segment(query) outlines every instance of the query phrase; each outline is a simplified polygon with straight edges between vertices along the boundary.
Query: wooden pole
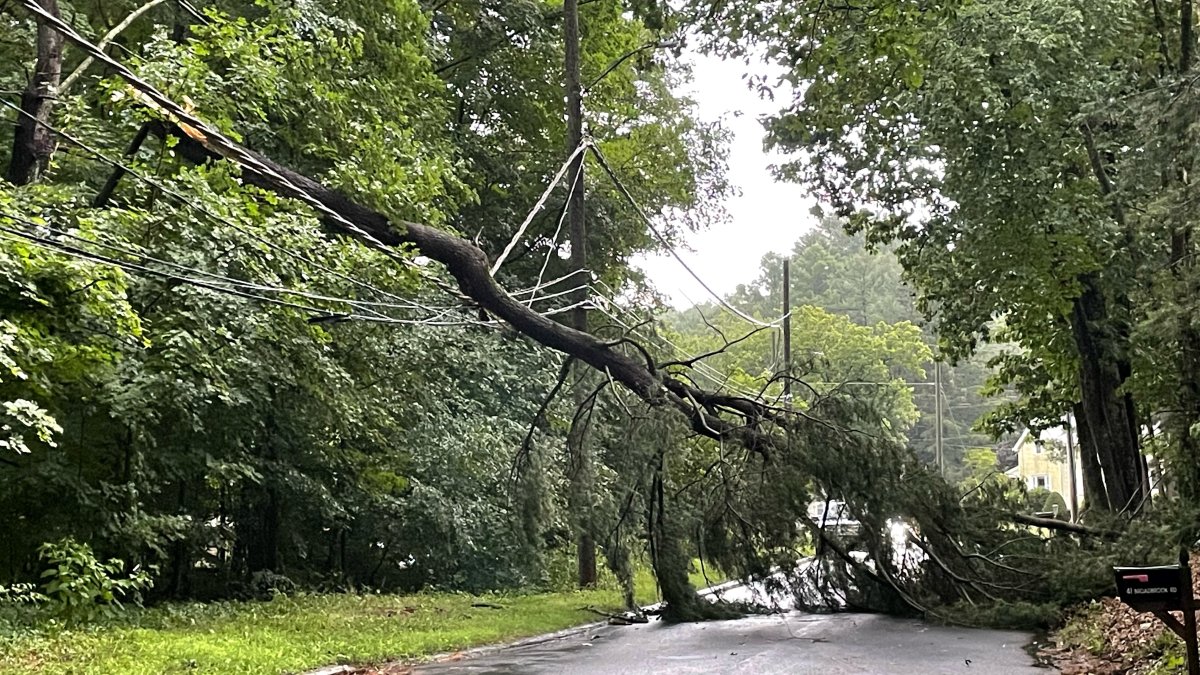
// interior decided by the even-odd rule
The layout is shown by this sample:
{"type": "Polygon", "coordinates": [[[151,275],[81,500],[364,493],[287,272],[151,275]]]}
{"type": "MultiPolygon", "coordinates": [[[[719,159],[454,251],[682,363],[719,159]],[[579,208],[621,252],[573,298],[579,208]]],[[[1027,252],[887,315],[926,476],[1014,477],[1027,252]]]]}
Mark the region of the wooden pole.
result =
{"type": "Polygon", "coordinates": [[[791,329],[790,284],[790,259],[786,258],[783,261],[782,275],[783,281],[782,292],[783,308],[783,361],[785,378],[783,384],[784,395],[786,406],[790,409],[792,403],[791,368],[791,329]]]}
{"type": "Polygon", "coordinates": [[[1184,638],[1187,660],[1188,675],[1200,675],[1200,650],[1198,644],[1196,610],[1188,548],[1184,545],[1180,550],[1179,559],[1185,586],[1182,598],[1183,610],[1184,638]]]}
{"type": "MultiPolygon", "coordinates": [[[[577,541],[578,584],[582,588],[595,586],[597,579],[595,542],[591,524],[592,459],[589,451],[586,427],[590,416],[584,413],[577,416],[576,423],[585,427],[568,435],[568,454],[572,463],[571,473],[573,505],[572,514],[578,528],[577,541]]],[[[587,256],[587,232],[585,214],[584,155],[581,151],[572,164],[568,176],[568,185],[572,186],[568,203],[568,216],[570,251],[570,271],[578,273],[570,278],[581,287],[571,295],[572,303],[577,306],[570,313],[570,326],[581,332],[588,332],[588,321],[585,303],[588,297],[586,282],[587,256]]],[[[583,139],[583,122],[581,68],[581,47],[578,12],[579,0],[564,0],[564,25],[567,143],[568,157],[579,147],[583,139]]],[[[577,407],[587,405],[587,383],[583,376],[588,367],[578,363],[572,395],[577,407]]]]}

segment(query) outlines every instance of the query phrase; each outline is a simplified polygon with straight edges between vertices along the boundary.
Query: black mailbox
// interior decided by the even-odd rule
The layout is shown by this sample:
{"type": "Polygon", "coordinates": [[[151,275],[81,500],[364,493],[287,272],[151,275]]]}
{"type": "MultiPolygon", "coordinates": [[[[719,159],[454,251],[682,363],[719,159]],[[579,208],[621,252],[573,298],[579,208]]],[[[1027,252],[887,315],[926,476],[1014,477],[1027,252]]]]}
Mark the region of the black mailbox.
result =
{"type": "Polygon", "coordinates": [[[1149,567],[1113,567],[1119,595],[1123,602],[1137,610],[1146,612],[1178,610],[1182,609],[1184,593],[1191,591],[1185,580],[1184,569],[1178,565],[1149,567]]]}

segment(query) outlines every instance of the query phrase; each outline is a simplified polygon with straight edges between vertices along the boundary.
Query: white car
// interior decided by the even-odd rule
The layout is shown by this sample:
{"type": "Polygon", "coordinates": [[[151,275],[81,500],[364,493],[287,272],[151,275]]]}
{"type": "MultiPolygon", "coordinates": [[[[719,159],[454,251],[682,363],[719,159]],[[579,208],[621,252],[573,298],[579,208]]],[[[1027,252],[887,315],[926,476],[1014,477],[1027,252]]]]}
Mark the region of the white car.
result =
{"type": "Polygon", "coordinates": [[[808,509],[808,515],[811,521],[821,528],[838,536],[853,535],[860,531],[861,525],[852,515],[844,501],[838,500],[822,500],[818,499],[810,503],[808,509]]]}

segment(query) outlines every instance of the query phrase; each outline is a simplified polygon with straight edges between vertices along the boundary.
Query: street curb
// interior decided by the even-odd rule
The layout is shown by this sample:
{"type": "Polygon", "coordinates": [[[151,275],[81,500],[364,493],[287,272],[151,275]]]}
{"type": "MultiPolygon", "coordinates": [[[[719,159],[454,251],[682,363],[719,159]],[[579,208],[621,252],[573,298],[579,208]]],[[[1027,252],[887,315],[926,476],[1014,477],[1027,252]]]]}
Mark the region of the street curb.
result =
{"type": "MultiPolygon", "coordinates": [[[[610,625],[608,621],[599,621],[537,636],[522,639],[507,643],[482,646],[454,652],[438,654],[426,659],[421,663],[434,663],[443,662],[451,658],[468,659],[510,649],[542,644],[599,629],[610,625]]],[[[700,597],[706,597],[744,584],[739,580],[732,580],[696,591],[700,597]]],[[[665,604],[660,602],[640,608],[643,613],[653,612],[661,609],[665,604]]]]}
{"type": "MultiPolygon", "coordinates": [[[[510,649],[537,645],[578,635],[610,625],[608,621],[595,622],[540,635],[521,639],[506,643],[481,646],[458,651],[436,654],[420,661],[419,663],[437,663],[455,659],[470,659],[510,649]]],[[[305,672],[300,675],[349,675],[361,671],[360,667],[345,665],[336,665],[305,672]]],[[[704,597],[722,592],[729,589],[742,586],[743,582],[739,580],[731,580],[702,589],[697,592],[699,596],[704,597]]],[[[652,612],[662,608],[664,603],[660,602],[640,608],[643,613],[652,612]]]]}

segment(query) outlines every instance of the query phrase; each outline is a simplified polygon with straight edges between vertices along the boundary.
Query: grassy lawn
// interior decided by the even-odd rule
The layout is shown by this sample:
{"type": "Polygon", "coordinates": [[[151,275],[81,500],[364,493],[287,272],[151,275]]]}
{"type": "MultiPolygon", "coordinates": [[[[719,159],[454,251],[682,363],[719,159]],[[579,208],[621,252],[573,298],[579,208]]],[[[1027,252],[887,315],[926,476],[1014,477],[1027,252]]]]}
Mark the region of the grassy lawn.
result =
{"type": "MultiPolygon", "coordinates": [[[[119,620],[87,628],[56,631],[38,629],[0,635],[0,674],[138,675],[231,673],[248,674],[296,673],[334,663],[374,663],[395,659],[412,659],[554,631],[601,619],[583,607],[617,611],[621,604],[619,591],[604,589],[579,592],[476,596],[438,593],[407,595],[306,595],[263,602],[235,602],[204,604],[178,604],[133,611],[119,620]],[[500,607],[475,607],[476,602],[500,607]]],[[[648,574],[638,575],[638,601],[646,605],[656,600],[654,579],[648,574]]],[[[703,578],[693,574],[693,582],[703,587],[703,578]]]]}

